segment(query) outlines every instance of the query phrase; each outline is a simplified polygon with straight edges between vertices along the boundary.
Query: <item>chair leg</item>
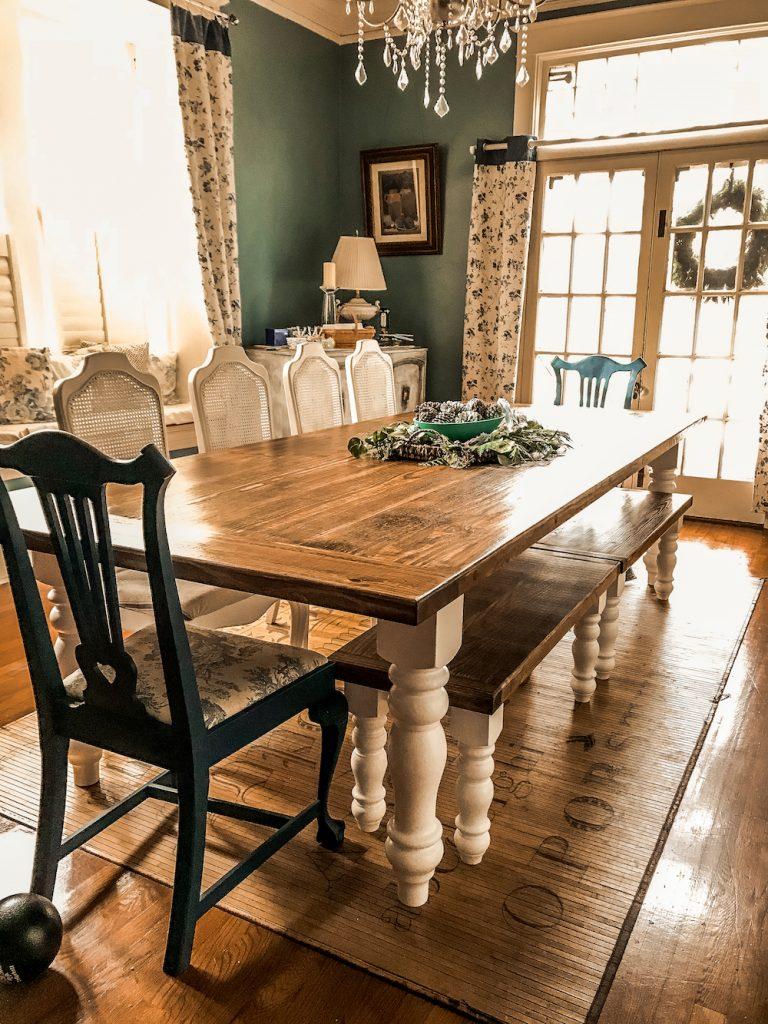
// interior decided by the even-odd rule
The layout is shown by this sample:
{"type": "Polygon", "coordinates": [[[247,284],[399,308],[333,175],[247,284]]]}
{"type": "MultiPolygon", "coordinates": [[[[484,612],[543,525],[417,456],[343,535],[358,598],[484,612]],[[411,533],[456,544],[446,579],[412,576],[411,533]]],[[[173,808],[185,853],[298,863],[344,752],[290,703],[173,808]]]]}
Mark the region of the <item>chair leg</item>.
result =
{"type": "Polygon", "coordinates": [[[169,931],[164,963],[164,973],[174,976],[183,973],[189,966],[198,916],[205,845],[209,779],[207,769],[180,769],[177,774],[179,815],[176,862],[169,931]]]}
{"type": "Polygon", "coordinates": [[[268,619],[267,620],[269,625],[272,626],[276,625],[279,616],[280,608],[280,602],[278,599],[275,603],[268,615],[268,619]]]}
{"type": "Polygon", "coordinates": [[[326,848],[333,850],[340,846],[344,837],[344,822],[331,817],[328,810],[328,798],[333,775],[343,742],[347,726],[348,712],[347,701],[342,693],[334,691],[333,695],[324,702],[309,709],[309,719],[320,725],[322,733],[321,755],[319,771],[318,790],[319,803],[317,841],[326,848]]]}
{"type": "Polygon", "coordinates": [[[31,891],[50,900],[53,896],[61,847],[66,800],[67,778],[67,760],[69,740],[58,735],[42,741],[42,765],[38,828],[35,849],[31,885],[31,891]]]}

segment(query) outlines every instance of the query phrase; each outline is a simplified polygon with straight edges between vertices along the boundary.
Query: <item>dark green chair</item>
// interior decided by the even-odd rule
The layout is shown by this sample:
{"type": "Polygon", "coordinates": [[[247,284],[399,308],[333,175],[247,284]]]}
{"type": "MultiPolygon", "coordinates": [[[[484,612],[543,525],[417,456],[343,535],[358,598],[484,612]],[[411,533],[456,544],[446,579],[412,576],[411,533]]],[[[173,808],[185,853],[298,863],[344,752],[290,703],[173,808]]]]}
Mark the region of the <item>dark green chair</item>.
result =
{"type": "Polygon", "coordinates": [[[629,363],[620,363],[610,357],[602,355],[592,355],[575,362],[569,362],[559,357],[554,357],[551,364],[555,371],[556,385],[555,406],[563,405],[563,371],[573,370],[580,375],[580,392],[579,405],[589,407],[604,407],[608,386],[613,375],[617,373],[629,373],[624,405],[624,409],[630,409],[638,376],[648,364],[640,357],[629,363]]]}
{"type": "Polygon", "coordinates": [[[34,690],[42,759],[40,810],[31,891],[52,898],[59,861],[149,797],[179,805],[178,842],[165,971],[176,976],[189,965],[197,920],[303,828],[317,821],[317,840],[331,850],[343,842],[343,824],[330,817],[327,804],[330,784],[346,729],[346,698],[335,689],[334,666],[313,652],[192,626],[185,628],[166,533],[163,496],[175,470],[153,444],[132,461],[113,461],[85,442],[63,432],[45,430],[0,449],[0,466],[29,476],[37,490],[80,639],[76,654],[79,670],[62,680],[26,545],[5,484],[0,485],[0,537],[34,690]],[[293,816],[209,797],[209,768],[304,710],[322,729],[317,799],[293,816]],[[162,768],[164,772],[62,842],[70,739],[89,744],[162,768]],[[142,527],[155,622],[124,640],[106,500],[106,485],[139,485],[143,492],[142,527]],[[206,822],[208,812],[274,828],[275,832],[201,895],[206,822]]]}

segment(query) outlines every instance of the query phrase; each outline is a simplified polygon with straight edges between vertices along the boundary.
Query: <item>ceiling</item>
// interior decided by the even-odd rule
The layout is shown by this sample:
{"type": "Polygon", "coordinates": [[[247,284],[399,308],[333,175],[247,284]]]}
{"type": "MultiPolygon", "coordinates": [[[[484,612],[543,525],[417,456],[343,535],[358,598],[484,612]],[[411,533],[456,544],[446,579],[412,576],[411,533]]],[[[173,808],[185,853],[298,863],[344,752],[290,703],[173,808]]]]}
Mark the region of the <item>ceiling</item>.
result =
{"type": "MultiPolygon", "coordinates": [[[[253,0],[259,5],[307,28],[322,36],[339,44],[354,43],[357,38],[355,7],[355,0],[352,0],[352,12],[348,17],[345,12],[345,0],[253,0]]],[[[579,8],[595,0],[546,0],[545,11],[567,8],[579,8]]],[[[376,16],[387,15],[394,10],[396,0],[376,0],[376,16]]]]}

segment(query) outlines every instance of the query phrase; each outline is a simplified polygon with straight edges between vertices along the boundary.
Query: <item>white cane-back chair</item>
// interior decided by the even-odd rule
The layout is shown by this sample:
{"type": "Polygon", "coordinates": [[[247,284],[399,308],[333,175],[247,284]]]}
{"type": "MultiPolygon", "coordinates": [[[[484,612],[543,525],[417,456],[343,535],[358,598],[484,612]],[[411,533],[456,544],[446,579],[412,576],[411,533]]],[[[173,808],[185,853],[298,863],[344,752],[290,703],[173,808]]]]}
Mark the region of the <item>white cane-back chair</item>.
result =
{"type": "MultiPolygon", "coordinates": [[[[56,383],[54,403],[59,428],[84,439],[114,459],[134,459],[148,443],[153,443],[168,456],[160,384],[154,376],[137,371],[122,352],[101,351],[87,355],[77,373],[56,383]]],[[[263,616],[275,603],[274,599],[187,581],[177,581],[184,618],[196,627],[213,628],[247,624],[263,616]]],[[[139,629],[152,622],[152,601],[148,577],[145,573],[122,568],[117,570],[120,604],[124,611],[123,620],[128,628],[139,629]]]]}
{"type": "Polygon", "coordinates": [[[339,365],[326,354],[320,342],[307,342],[298,344],[296,354],[283,369],[283,380],[290,428],[293,434],[301,434],[344,424],[342,379],[339,365]]]}
{"type": "Polygon", "coordinates": [[[353,353],[346,358],[345,367],[350,408],[350,417],[353,422],[358,422],[397,414],[394,372],[392,359],[382,351],[375,338],[359,339],[353,353]]]}
{"type": "MultiPolygon", "coordinates": [[[[189,390],[199,451],[208,452],[247,445],[271,439],[273,433],[269,382],[265,369],[250,359],[239,345],[212,347],[203,365],[192,370],[189,376],[189,390]]],[[[291,617],[291,645],[305,647],[308,643],[308,606],[289,601],[291,617]]],[[[279,602],[274,606],[270,621],[273,625],[277,617],[279,602]]]]}
{"type": "Polygon", "coordinates": [[[267,374],[263,367],[249,359],[240,344],[212,347],[203,365],[192,370],[189,376],[189,389],[199,451],[205,452],[247,445],[273,437],[270,390],[267,374]]]}

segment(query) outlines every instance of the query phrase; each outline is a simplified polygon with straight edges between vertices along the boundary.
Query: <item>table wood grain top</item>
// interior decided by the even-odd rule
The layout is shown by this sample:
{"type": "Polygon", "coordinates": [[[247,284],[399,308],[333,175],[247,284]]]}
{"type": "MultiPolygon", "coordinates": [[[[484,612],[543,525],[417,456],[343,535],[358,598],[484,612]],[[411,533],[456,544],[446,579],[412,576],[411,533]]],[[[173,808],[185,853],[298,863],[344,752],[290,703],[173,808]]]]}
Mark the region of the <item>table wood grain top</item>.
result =
{"type": "MultiPolygon", "coordinates": [[[[372,429],[382,421],[345,426],[177,460],[166,500],[169,539],[177,577],[415,624],[422,621],[472,587],[475,582],[520,553],[644,465],[672,447],[699,418],[693,414],[616,412],[550,407],[522,410],[547,425],[570,431],[573,447],[565,455],[546,464],[509,468],[493,465],[464,470],[353,458],[347,451],[348,438],[372,429]]],[[[136,489],[116,488],[110,498],[117,565],[144,568],[136,489]]],[[[49,551],[48,538],[34,491],[15,491],[12,497],[30,548],[49,551]]]]}

